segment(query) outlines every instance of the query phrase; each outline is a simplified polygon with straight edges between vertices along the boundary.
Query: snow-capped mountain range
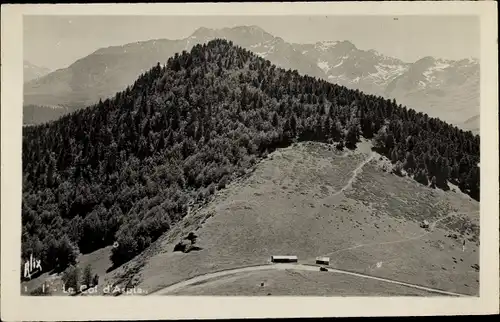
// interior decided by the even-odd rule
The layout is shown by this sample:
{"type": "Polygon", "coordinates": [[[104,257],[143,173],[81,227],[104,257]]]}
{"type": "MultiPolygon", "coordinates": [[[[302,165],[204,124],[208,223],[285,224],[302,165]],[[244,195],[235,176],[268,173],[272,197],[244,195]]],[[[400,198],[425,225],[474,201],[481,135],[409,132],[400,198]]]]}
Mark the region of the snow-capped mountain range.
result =
{"type": "Polygon", "coordinates": [[[165,62],[168,57],[183,50],[190,50],[194,45],[218,38],[228,39],[283,68],[297,69],[300,73],[320,78],[368,93],[396,99],[400,103],[432,117],[436,117],[465,129],[479,133],[479,62],[475,59],[466,59],[455,61],[426,57],[412,63],[404,62],[397,58],[385,56],[374,50],[361,50],[349,41],[325,41],[312,44],[301,44],[289,43],[278,37],[274,36],[257,26],[238,26],[240,27],[217,29],[199,28],[188,38],[177,40],[153,40],[100,49],[66,68],[25,84],[25,103],[30,104],[59,104],[84,106],[111,95],[132,83],[140,73],[148,69],[158,62],[165,62]]]}

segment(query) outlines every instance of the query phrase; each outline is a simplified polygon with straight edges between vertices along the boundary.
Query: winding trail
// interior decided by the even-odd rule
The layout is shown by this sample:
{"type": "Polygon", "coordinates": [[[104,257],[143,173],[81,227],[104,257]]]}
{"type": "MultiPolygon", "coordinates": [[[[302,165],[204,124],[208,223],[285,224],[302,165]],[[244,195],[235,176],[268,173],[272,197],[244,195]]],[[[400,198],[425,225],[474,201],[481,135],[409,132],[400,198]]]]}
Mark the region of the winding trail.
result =
{"type": "Polygon", "coordinates": [[[320,199],[317,199],[316,204],[315,202],[317,208],[319,206],[323,203],[331,198],[334,198],[338,196],[347,190],[353,187],[352,186],[352,185],[362,171],[362,168],[368,163],[375,157],[375,154],[371,151],[367,158],[358,164],[358,166],[351,172],[353,173],[351,177],[345,185],[339,190],[327,196],[320,199]]]}
{"type": "Polygon", "coordinates": [[[352,185],[357,177],[361,172],[363,167],[368,163],[374,158],[374,154],[373,152],[364,160],[353,170],[353,174],[346,184],[340,190],[329,196],[328,197],[328,198],[337,196],[342,193],[348,189],[352,188],[352,185]]]}
{"type": "MultiPolygon", "coordinates": [[[[190,286],[208,281],[208,280],[219,279],[232,275],[250,272],[272,270],[283,270],[306,271],[312,271],[319,272],[319,266],[304,264],[264,264],[257,266],[250,266],[209,273],[197,276],[171,285],[149,294],[150,295],[166,295],[190,286]]],[[[398,281],[343,270],[328,268],[328,272],[320,272],[323,274],[333,273],[350,275],[353,276],[370,279],[413,288],[443,295],[464,297],[469,295],[451,292],[446,291],[398,281]]]]}

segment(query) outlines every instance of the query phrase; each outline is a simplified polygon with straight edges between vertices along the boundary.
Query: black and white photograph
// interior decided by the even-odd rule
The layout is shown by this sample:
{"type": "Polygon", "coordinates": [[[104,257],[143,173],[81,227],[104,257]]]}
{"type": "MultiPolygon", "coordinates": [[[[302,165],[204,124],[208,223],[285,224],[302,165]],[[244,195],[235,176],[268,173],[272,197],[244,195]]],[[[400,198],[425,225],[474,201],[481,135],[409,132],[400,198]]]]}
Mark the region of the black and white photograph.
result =
{"type": "MultiPolygon", "coordinates": [[[[498,157],[498,145],[485,147],[485,135],[499,137],[497,128],[487,129],[480,119],[498,116],[498,102],[484,106],[486,92],[491,99],[495,84],[482,82],[483,64],[496,65],[484,60],[481,14],[387,14],[288,14],[205,14],[169,14],[168,10],[153,14],[79,13],[78,7],[55,14],[23,14],[21,27],[22,71],[17,68],[19,105],[6,106],[2,97],[2,129],[5,122],[4,109],[18,109],[19,160],[18,194],[17,213],[2,213],[2,267],[4,263],[5,231],[17,228],[17,288],[20,298],[46,299],[151,298],[188,298],[187,306],[208,297],[283,298],[367,298],[478,299],[489,280],[479,279],[485,262],[482,233],[498,234],[498,207],[489,212],[497,226],[485,225],[480,216],[485,204],[483,189],[498,190],[498,159],[491,172],[497,186],[486,187],[481,172],[486,148],[498,157]],[[6,227],[3,216],[14,217],[15,226],[6,227]]],[[[498,311],[498,237],[493,235],[491,258],[498,311]]],[[[2,209],[4,202],[5,152],[2,132],[2,209]]]]}

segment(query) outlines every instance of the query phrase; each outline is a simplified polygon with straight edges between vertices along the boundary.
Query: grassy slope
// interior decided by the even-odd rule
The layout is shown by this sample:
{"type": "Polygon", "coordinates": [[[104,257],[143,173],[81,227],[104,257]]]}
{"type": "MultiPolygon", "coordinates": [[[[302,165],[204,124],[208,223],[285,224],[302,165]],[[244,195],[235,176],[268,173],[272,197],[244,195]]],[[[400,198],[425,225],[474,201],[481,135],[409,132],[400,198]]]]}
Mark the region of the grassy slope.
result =
{"type": "Polygon", "coordinates": [[[193,285],[181,290],[172,293],[172,295],[204,295],[227,296],[237,296],[243,294],[250,296],[284,295],[301,296],[326,296],[334,294],[338,296],[365,296],[367,289],[375,290],[369,294],[375,296],[429,296],[433,294],[424,291],[373,280],[360,278],[343,274],[288,270],[284,271],[276,271],[270,270],[262,272],[249,272],[211,281],[207,281],[201,284],[193,285]],[[263,287],[260,283],[264,283],[263,287]]]}
{"type": "MultiPolygon", "coordinates": [[[[353,171],[367,156],[369,149],[365,144],[355,153],[342,154],[322,144],[306,143],[279,150],[257,165],[254,172],[218,192],[213,200],[205,206],[195,210],[136,259],[106,276],[106,283],[136,285],[149,292],[200,274],[236,267],[266,263],[272,254],[295,254],[301,262],[313,262],[316,256],[329,255],[332,261],[331,266],[426,286],[475,295],[479,292],[479,274],[471,266],[479,261],[479,245],[477,241],[467,241],[465,252],[462,252],[461,239],[447,238],[449,227],[458,228],[457,221],[450,215],[451,221],[441,221],[430,233],[419,227],[419,220],[426,218],[431,222],[456,210],[467,213],[453,215],[466,221],[474,221],[478,224],[478,203],[458,192],[444,192],[424,187],[407,178],[401,178],[380,170],[378,157],[364,166],[350,188],[341,193],[334,194],[348,183],[353,171]],[[186,254],[173,252],[174,245],[191,230],[199,236],[198,245],[202,250],[186,254]]],[[[380,289],[372,284],[366,284],[363,294],[380,295],[380,289]]],[[[478,238],[478,229],[468,230],[469,238],[478,238]]]]}

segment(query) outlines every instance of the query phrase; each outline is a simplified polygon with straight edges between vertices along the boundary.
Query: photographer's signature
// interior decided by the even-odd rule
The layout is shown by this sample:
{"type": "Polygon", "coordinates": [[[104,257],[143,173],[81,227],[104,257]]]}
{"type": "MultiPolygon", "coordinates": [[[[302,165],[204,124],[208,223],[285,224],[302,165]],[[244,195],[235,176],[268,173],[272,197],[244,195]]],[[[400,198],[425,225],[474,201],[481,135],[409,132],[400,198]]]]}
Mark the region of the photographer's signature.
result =
{"type": "Polygon", "coordinates": [[[32,279],[31,278],[32,274],[34,273],[41,272],[42,270],[41,264],[41,260],[35,258],[34,259],[32,254],[31,253],[29,260],[27,260],[24,264],[24,278],[32,279]]]}

